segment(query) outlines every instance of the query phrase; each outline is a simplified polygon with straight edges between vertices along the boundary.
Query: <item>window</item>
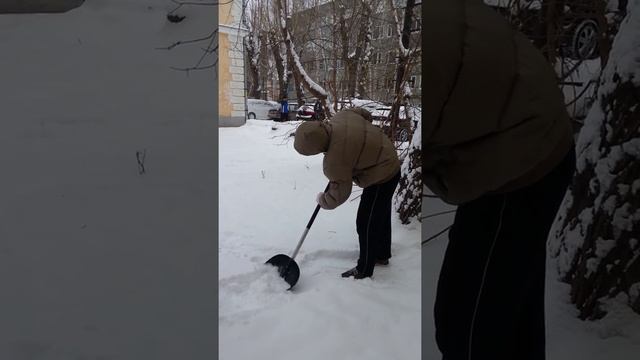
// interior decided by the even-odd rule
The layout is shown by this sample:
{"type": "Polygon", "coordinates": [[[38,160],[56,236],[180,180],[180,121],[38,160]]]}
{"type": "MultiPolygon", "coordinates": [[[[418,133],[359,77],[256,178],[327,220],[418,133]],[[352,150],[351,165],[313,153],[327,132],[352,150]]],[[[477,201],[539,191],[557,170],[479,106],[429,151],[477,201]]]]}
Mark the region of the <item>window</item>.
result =
{"type": "Polygon", "coordinates": [[[386,87],[387,89],[391,89],[391,91],[394,87],[394,82],[393,78],[387,78],[386,81],[386,87]]]}
{"type": "Polygon", "coordinates": [[[381,38],[381,27],[379,26],[374,26],[373,29],[372,39],[376,39],[381,38]]]}
{"type": "Polygon", "coordinates": [[[389,24],[386,28],[387,32],[387,37],[391,37],[393,34],[393,26],[389,24]]]}
{"type": "Polygon", "coordinates": [[[396,62],[396,58],[395,53],[394,51],[389,51],[387,55],[387,63],[392,64],[394,64],[396,62]]]}
{"type": "Polygon", "coordinates": [[[421,85],[421,75],[413,75],[415,76],[411,76],[409,82],[408,80],[408,85],[412,88],[419,88],[421,85]]]}
{"type": "Polygon", "coordinates": [[[372,59],[372,64],[377,65],[375,64],[380,64],[382,63],[382,59],[381,58],[382,54],[380,53],[374,53],[372,59]]]}
{"type": "Polygon", "coordinates": [[[418,16],[416,16],[412,21],[410,31],[413,32],[420,31],[421,29],[421,18],[418,16]]]}

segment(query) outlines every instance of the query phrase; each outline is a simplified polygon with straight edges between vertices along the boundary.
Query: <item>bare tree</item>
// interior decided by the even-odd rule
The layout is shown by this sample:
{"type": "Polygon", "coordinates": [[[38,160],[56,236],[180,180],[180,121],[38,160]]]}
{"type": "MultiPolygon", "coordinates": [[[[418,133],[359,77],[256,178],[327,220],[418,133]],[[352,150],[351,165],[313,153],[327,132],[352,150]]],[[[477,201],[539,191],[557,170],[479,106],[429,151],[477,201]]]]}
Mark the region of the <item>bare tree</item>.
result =
{"type": "Polygon", "coordinates": [[[329,118],[334,112],[329,103],[329,95],[327,91],[313,80],[306,72],[301,62],[295,47],[289,27],[289,17],[290,11],[288,0],[275,0],[275,17],[278,23],[281,36],[285,45],[288,57],[292,60],[291,65],[292,72],[295,80],[299,83],[321,103],[325,113],[329,118]]]}
{"type": "Polygon", "coordinates": [[[393,9],[394,26],[396,30],[396,35],[398,39],[397,51],[398,55],[395,72],[394,94],[394,98],[389,116],[391,124],[391,137],[395,138],[400,118],[400,109],[403,105],[406,111],[408,108],[408,101],[411,95],[407,82],[407,78],[415,59],[421,54],[417,48],[412,48],[410,43],[412,26],[414,18],[413,12],[416,5],[414,0],[407,0],[403,15],[403,22],[399,21],[398,13],[400,9],[395,9],[393,0],[388,0],[390,8],[393,9]]]}
{"type": "Polygon", "coordinates": [[[243,18],[243,22],[248,31],[245,47],[247,56],[248,70],[247,78],[248,90],[248,96],[251,98],[260,98],[262,94],[261,83],[260,64],[262,56],[263,58],[260,34],[261,30],[260,18],[260,14],[254,11],[243,18]]]}

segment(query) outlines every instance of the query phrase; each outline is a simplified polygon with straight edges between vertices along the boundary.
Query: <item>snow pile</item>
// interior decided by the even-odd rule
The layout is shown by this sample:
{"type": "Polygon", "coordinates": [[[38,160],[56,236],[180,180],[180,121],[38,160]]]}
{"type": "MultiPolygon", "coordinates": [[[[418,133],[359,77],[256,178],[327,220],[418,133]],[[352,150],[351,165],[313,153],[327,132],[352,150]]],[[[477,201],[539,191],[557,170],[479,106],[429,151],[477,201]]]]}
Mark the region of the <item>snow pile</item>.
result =
{"type": "Polygon", "coordinates": [[[316,205],[314,197],[326,187],[327,180],[322,173],[322,155],[305,157],[294,151],[292,134],[299,122],[279,123],[274,131],[270,122],[249,120],[242,128],[220,128],[220,173],[219,238],[220,360],[264,358],[265,354],[272,354],[271,358],[316,360],[333,359],[420,359],[420,315],[421,311],[420,230],[417,225],[403,225],[395,218],[393,222],[392,257],[388,266],[376,266],[373,279],[356,280],[340,278],[340,273],[354,266],[359,255],[355,220],[361,188],[355,187],[350,200],[333,211],[320,210],[296,259],[302,273],[293,291],[286,291],[287,284],[277,277],[273,267],[264,265],[266,260],[279,253],[290,255],[298,241],[316,205]]]}

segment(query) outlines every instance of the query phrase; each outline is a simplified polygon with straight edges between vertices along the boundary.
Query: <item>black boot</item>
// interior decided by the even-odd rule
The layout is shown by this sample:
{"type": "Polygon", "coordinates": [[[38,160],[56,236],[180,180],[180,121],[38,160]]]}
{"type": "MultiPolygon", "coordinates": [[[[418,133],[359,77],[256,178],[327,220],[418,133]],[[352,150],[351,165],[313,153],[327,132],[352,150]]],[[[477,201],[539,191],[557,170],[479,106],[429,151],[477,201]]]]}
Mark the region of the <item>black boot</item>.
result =
{"type": "Polygon", "coordinates": [[[358,271],[357,267],[355,267],[351,269],[341,274],[341,275],[343,278],[354,277],[354,279],[362,279],[368,277],[358,271]]]}

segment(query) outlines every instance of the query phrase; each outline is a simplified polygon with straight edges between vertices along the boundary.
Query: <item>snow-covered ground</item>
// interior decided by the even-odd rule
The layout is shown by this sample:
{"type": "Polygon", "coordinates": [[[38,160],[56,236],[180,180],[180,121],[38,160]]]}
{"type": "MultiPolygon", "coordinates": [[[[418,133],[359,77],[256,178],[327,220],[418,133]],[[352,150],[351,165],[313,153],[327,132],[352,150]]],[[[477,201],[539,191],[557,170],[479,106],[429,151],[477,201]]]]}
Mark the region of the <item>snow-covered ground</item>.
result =
{"type": "MultiPolygon", "coordinates": [[[[340,279],[339,273],[352,266],[357,258],[357,237],[354,224],[357,199],[331,211],[321,210],[296,260],[300,266],[301,277],[293,292],[286,291],[286,285],[271,267],[262,264],[277,253],[291,254],[315,206],[314,197],[327,184],[321,170],[321,156],[305,157],[295,153],[290,136],[298,123],[278,124],[274,131],[270,121],[249,120],[245,127],[220,129],[220,170],[219,301],[220,359],[250,359],[275,353],[278,359],[440,359],[435,340],[433,310],[437,281],[447,241],[445,234],[431,241],[419,251],[418,238],[426,239],[452,224],[454,213],[424,219],[420,233],[417,223],[406,226],[394,222],[394,256],[389,267],[377,267],[373,280],[357,281],[340,279]]],[[[574,309],[567,301],[567,286],[555,281],[553,263],[549,260],[547,288],[547,360],[631,360],[630,354],[640,353],[640,319],[623,306],[613,309],[611,316],[600,322],[591,323],[578,320],[574,309]]],[[[426,199],[422,214],[427,215],[455,209],[436,199],[426,199]]],[[[355,191],[352,201],[360,194],[355,191]]]]}
{"type": "Polygon", "coordinates": [[[88,0],[79,8],[64,14],[0,15],[0,174],[0,360],[48,360],[95,359],[142,360],[210,359],[215,350],[215,288],[216,140],[216,81],[212,72],[194,72],[189,75],[168,68],[193,65],[201,55],[200,45],[179,47],[169,52],[155,48],[209,33],[217,22],[213,8],[184,9],[188,19],[178,25],[167,22],[165,15],[176,5],[167,0],[88,0]],[[146,174],[140,176],[135,152],[146,150],[146,174]]]}
{"type": "Polygon", "coordinates": [[[354,266],[357,259],[358,246],[355,220],[360,190],[355,186],[351,199],[335,210],[320,211],[296,259],[302,275],[293,291],[286,291],[286,284],[277,275],[274,267],[263,265],[266,260],[279,253],[291,254],[316,205],[314,197],[326,187],[327,180],[322,173],[322,156],[304,157],[293,150],[293,138],[288,135],[298,126],[296,122],[278,124],[275,131],[270,121],[249,120],[242,128],[220,128],[219,163],[220,176],[219,221],[219,300],[220,360],[264,358],[276,359],[382,359],[420,359],[421,319],[420,227],[418,223],[403,225],[395,220],[393,224],[392,258],[389,266],[376,266],[373,279],[358,280],[342,279],[340,273],[354,266]]]}

